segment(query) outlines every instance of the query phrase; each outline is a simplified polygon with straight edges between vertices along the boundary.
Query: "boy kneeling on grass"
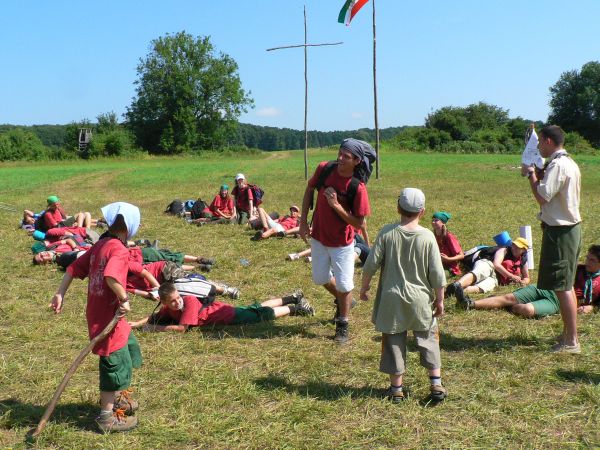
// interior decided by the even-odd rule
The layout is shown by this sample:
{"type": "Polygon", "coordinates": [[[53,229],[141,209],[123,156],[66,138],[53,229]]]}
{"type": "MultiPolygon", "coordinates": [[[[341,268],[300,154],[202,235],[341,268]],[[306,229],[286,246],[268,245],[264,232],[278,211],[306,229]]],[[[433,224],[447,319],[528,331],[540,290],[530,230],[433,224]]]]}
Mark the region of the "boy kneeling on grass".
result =
{"type": "MultiPolygon", "coordinates": [[[[273,299],[243,307],[236,307],[226,303],[215,301],[202,303],[197,297],[189,295],[181,297],[174,283],[166,282],[160,285],[158,292],[162,307],[158,312],[136,322],[130,322],[131,327],[140,328],[144,331],[163,331],[186,332],[189,327],[215,325],[241,325],[258,323],[264,321],[271,321],[277,318],[289,315],[308,316],[314,315],[314,309],[304,297],[302,291],[297,291],[290,295],[273,299]]],[[[216,293],[213,289],[212,296],[216,293]]]]}
{"type": "Polygon", "coordinates": [[[131,309],[125,289],[129,260],[129,252],[125,244],[127,239],[135,235],[140,223],[140,213],[138,208],[128,203],[119,202],[106,205],[101,211],[110,227],[93,247],[68,267],[60,286],[53,298],[50,306],[57,314],[62,311],[63,299],[73,278],[89,278],[86,313],[90,340],[100,333],[119,311],[121,318],[110,334],[93,348],[92,352],[100,356],[99,369],[101,411],[96,421],[100,430],[106,432],[127,431],[137,426],[137,418],[131,415],[137,408],[137,402],[130,398],[128,389],[131,383],[132,369],[140,367],[143,362],[138,342],[124,317],[131,309]]]}
{"type": "Polygon", "coordinates": [[[420,353],[421,365],[428,369],[430,381],[430,400],[438,402],[444,400],[448,393],[441,383],[441,361],[438,329],[435,317],[440,317],[444,311],[444,296],[445,274],[435,236],[431,231],[419,225],[419,221],[425,214],[425,197],[421,189],[407,188],[402,191],[398,200],[398,210],[401,222],[384,226],[377,237],[363,268],[360,298],[365,301],[369,300],[368,293],[373,275],[381,268],[381,274],[372,316],[376,330],[382,332],[382,351],[379,371],[389,374],[391,384],[387,397],[396,404],[407,398],[402,384],[405,367],[408,330],[412,330],[420,353]]]}

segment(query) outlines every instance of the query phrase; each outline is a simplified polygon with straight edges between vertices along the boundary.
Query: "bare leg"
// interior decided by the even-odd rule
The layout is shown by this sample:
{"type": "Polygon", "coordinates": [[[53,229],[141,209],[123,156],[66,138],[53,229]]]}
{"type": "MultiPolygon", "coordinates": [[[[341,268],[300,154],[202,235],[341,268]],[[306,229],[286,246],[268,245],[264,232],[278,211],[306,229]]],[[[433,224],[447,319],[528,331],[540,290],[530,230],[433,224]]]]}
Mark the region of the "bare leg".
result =
{"type": "Polygon", "coordinates": [[[470,286],[475,283],[476,279],[473,273],[469,272],[461,277],[458,281],[459,284],[464,288],[470,286]]]}
{"type": "Polygon", "coordinates": [[[109,410],[112,411],[114,404],[115,396],[116,392],[112,391],[111,392],[105,391],[100,391],[101,405],[101,409],[107,411],[105,410],[109,410]]]}
{"type": "Polygon", "coordinates": [[[495,296],[490,297],[475,301],[474,306],[475,309],[487,310],[494,309],[499,309],[512,306],[517,304],[517,299],[512,293],[510,294],[495,296]]]}
{"type": "Polygon", "coordinates": [[[267,239],[275,234],[277,234],[276,233],[275,229],[268,229],[264,231],[263,230],[261,237],[261,239],[267,239]]]}
{"type": "Polygon", "coordinates": [[[80,212],[75,215],[76,226],[79,227],[83,227],[84,219],[85,219],[84,214],[85,213],[80,212]]]}
{"type": "Polygon", "coordinates": [[[276,319],[277,318],[285,316],[290,315],[291,311],[289,306],[277,306],[272,308],[274,311],[276,319]]]}
{"type": "Polygon", "coordinates": [[[528,303],[530,304],[516,304],[511,307],[510,311],[515,315],[527,318],[531,318],[535,317],[535,310],[532,304],[528,303]]]}
{"type": "Polygon", "coordinates": [[[336,288],[335,278],[331,278],[329,282],[326,284],[322,286],[335,297],[338,298],[338,292],[336,288]]]}
{"type": "Polygon", "coordinates": [[[270,299],[262,302],[260,306],[275,308],[275,307],[279,307],[283,305],[283,301],[282,298],[277,298],[273,299],[270,299]]]}
{"type": "Polygon", "coordinates": [[[185,255],[184,254],[183,262],[185,263],[194,262],[198,262],[198,258],[197,256],[185,255]]]}
{"type": "Polygon", "coordinates": [[[88,212],[84,212],[83,215],[84,215],[83,226],[86,228],[90,228],[92,223],[91,214],[88,212]]]}
{"type": "Polygon", "coordinates": [[[574,290],[572,289],[568,291],[555,291],[559,301],[561,316],[563,323],[563,342],[567,345],[575,345],[578,343],[577,328],[577,313],[576,298],[574,290]]]}
{"type": "Polygon", "coordinates": [[[259,207],[258,209],[259,217],[264,231],[269,229],[267,215],[265,211],[262,207],[259,207]]]}
{"type": "Polygon", "coordinates": [[[308,256],[312,255],[311,254],[311,248],[309,248],[305,250],[298,253],[298,257],[300,258],[308,256]]]}
{"type": "Polygon", "coordinates": [[[390,375],[390,384],[393,386],[401,386],[403,382],[403,375],[390,375]]]}
{"type": "Polygon", "coordinates": [[[187,271],[193,271],[195,268],[195,266],[191,265],[184,264],[180,267],[184,270],[187,271]]]}
{"type": "Polygon", "coordinates": [[[479,287],[475,286],[468,286],[464,288],[464,291],[465,293],[478,294],[483,292],[479,287]]]}

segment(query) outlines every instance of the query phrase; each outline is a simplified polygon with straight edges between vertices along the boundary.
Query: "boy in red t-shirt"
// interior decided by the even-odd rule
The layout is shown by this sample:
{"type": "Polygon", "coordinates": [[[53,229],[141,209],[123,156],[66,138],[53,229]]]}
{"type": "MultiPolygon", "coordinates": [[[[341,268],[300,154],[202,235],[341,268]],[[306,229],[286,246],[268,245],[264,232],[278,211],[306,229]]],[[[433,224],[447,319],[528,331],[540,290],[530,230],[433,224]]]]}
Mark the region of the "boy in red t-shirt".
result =
{"type": "Polygon", "coordinates": [[[258,208],[258,212],[262,227],[250,240],[258,240],[267,239],[275,235],[282,238],[286,236],[298,233],[300,220],[300,209],[295,205],[290,205],[290,214],[277,219],[272,219],[261,206],[258,208]]]}
{"type": "Polygon", "coordinates": [[[352,300],[354,265],[354,229],[362,229],[366,216],[370,215],[370,206],[366,186],[362,181],[358,184],[352,205],[348,201],[348,193],[355,170],[363,161],[368,143],[350,138],[343,141],[340,147],[335,165],[324,181],[323,186],[318,186],[321,173],[329,162],[320,163],[306,188],[303,199],[299,233],[305,240],[309,236],[308,216],[313,197],[313,191],[318,187],[311,231],[312,269],[312,276],[315,284],[322,285],[335,297],[337,306],[335,342],[342,344],[348,342],[348,318],[352,300]]]}
{"type": "Polygon", "coordinates": [[[193,296],[181,297],[174,283],[166,282],[161,285],[158,292],[162,306],[158,313],[129,324],[134,328],[140,328],[144,331],[169,331],[182,332],[187,331],[189,327],[215,325],[241,325],[258,323],[264,321],[271,321],[277,318],[289,315],[308,316],[314,315],[314,309],[303,296],[302,291],[297,291],[290,295],[273,299],[243,307],[238,307],[225,303],[215,301],[203,306],[199,299],[193,296]]]}
{"type": "Polygon", "coordinates": [[[235,200],[235,219],[238,224],[245,224],[254,218],[254,200],[253,193],[248,184],[244,174],[238,173],[235,178],[236,185],[232,191],[232,194],[235,200]]]}
{"type": "Polygon", "coordinates": [[[89,278],[86,315],[90,340],[99,334],[118,312],[122,317],[107,337],[93,348],[92,352],[99,355],[100,389],[101,410],[96,422],[103,432],[127,431],[137,426],[137,417],[129,415],[137,409],[137,403],[130,398],[128,388],[131,381],[132,369],[140,366],[142,362],[141,353],[137,341],[124,317],[131,309],[125,289],[129,260],[129,252],[125,244],[128,238],[132,238],[139,226],[140,214],[138,207],[118,201],[101,209],[110,228],[93,247],[69,266],[58,290],[54,296],[50,305],[57,314],[62,310],[64,296],[73,278],[89,278]]]}

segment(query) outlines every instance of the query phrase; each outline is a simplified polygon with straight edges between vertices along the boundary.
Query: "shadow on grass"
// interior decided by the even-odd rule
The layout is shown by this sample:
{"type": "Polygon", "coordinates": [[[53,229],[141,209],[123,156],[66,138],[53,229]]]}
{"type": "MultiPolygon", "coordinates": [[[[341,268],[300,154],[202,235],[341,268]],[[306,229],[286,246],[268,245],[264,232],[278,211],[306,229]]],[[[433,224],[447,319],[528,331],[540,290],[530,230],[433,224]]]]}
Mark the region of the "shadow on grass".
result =
{"type": "Polygon", "coordinates": [[[555,374],[561,379],[569,382],[578,383],[584,382],[585,383],[600,384],[600,374],[594,373],[588,373],[584,371],[580,370],[570,370],[558,369],[555,374]]]}
{"type": "Polygon", "coordinates": [[[256,379],[253,383],[258,387],[266,391],[277,390],[284,390],[289,393],[294,393],[304,396],[326,401],[336,400],[345,397],[350,396],[354,398],[371,398],[375,397],[380,398],[384,397],[385,391],[379,388],[374,388],[366,386],[359,388],[337,384],[328,383],[322,381],[310,382],[302,384],[293,384],[278,376],[269,376],[256,379]]]}
{"type": "Polygon", "coordinates": [[[200,331],[206,339],[211,339],[220,340],[229,338],[244,339],[269,339],[287,336],[300,336],[306,338],[315,338],[320,337],[307,329],[306,324],[291,325],[282,325],[271,323],[265,324],[260,324],[240,326],[226,326],[202,327],[200,331]]]}
{"type": "Polygon", "coordinates": [[[449,352],[473,349],[481,349],[489,352],[500,351],[520,346],[530,347],[532,346],[545,348],[547,344],[537,338],[528,338],[517,335],[499,338],[479,337],[458,337],[445,333],[440,333],[440,345],[441,349],[449,352]]]}
{"type": "MultiPolygon", "coordinates": [[[[0,415],[3,419],[0,423],[0,429],[9,429],[21,427],[36,427],[46,409],[46,405],[41,406],[29,403],[24,403],[18,400],[11,398],[0,400],[0,415]]],[[[68,403],[62,404],[58,403],[50,419],[50,422],[57,423],[62,423],[75,424],[79,429],[89,431],[98,431],[94,420],[99,411],[98,405],[94,405],[87,403],[68,403]]]]}

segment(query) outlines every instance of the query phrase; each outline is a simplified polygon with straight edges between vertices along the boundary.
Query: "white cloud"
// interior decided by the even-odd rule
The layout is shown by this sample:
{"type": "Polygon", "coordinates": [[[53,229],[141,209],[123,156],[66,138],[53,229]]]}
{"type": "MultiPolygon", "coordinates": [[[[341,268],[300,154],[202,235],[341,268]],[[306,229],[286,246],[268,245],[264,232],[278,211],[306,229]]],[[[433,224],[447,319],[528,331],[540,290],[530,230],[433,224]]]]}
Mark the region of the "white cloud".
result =
{"type": "Polygon", "coordinates": [[[363,114],[359,112],[352,112],[351,115],[352,118],[357,119],[363,118],[363,114]]]}
{"type": "Polygon", "coordinates": [[[262,108],[256,111],[256,115],[262,117],[274,117],[279,116],[283,113],[282,112],[281,110],[273,106],[268,107],[262,108]]]}

